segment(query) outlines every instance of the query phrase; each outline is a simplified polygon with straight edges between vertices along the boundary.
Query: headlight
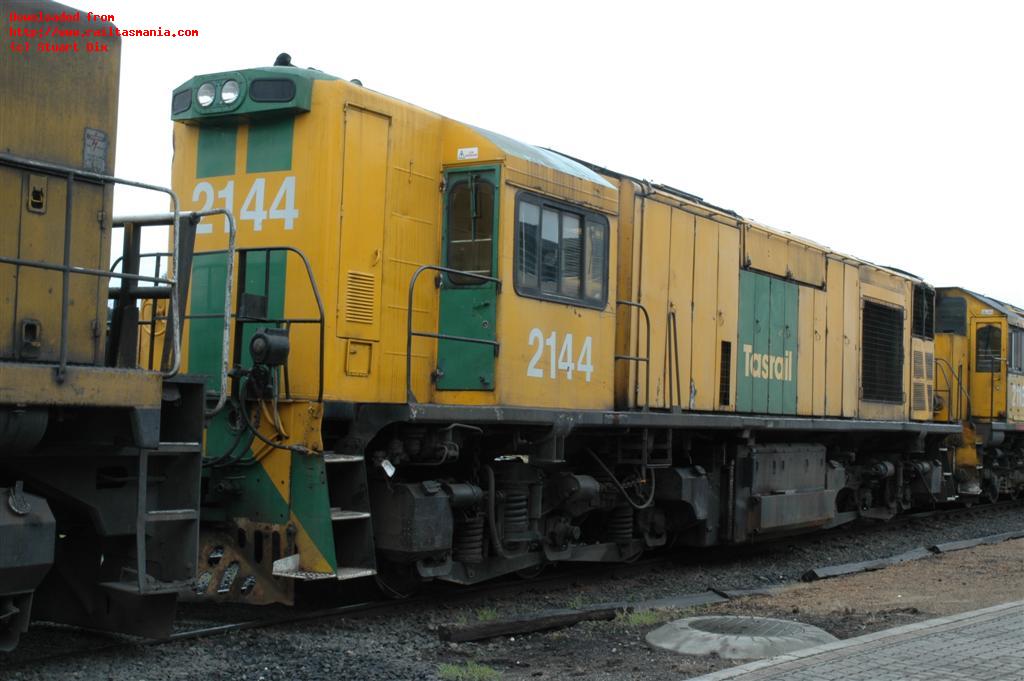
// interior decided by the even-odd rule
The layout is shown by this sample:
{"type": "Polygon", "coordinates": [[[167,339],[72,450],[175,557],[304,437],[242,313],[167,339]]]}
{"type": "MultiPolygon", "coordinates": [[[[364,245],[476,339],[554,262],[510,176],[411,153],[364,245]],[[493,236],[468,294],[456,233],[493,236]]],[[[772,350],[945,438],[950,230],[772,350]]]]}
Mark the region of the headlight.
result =
{"type": "Polygon", "coordinates": [[[208,82],[203,84],[198,88],[197,95],[197,102],[202,107],[207,107],[214,101],[215,95],[215,87],[212,83],[208,82]]]}
{"type": "Polygon", "coordinates": [[[235,80],[227,80],[222,86],[220,95],[221,101],[225,104],[232,104],[238,99],[240,92],[240,88],[239,83],[235,80]]]}

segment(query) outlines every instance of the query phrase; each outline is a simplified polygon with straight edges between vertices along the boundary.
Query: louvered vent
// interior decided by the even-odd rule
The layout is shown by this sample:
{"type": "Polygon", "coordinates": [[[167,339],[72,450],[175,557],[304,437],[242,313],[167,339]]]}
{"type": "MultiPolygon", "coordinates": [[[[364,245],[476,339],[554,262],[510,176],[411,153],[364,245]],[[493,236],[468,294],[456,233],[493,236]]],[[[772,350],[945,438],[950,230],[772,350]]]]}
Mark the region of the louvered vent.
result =
{"type": "Polygon", "coordinates": [[[923,411],[927,409],[926,394],[925,384],[914,382],[912,388],[912,411],[923,411]]]}
{"type": "Polygon", "coordinates": [[[345,318],[347,322],[366,324],[373,324],[376,293],[376,284],[374,276],[368,273],[349,271],[347,275],[347,298],[345,302],[345,318]]]}
{"type": "Polygon", "coordinates": [[[914,379],[923,379],[925,374],[923,359],[923,355],[921,351],[913,351],[913,375],[914,379]]]}
{"type": "Polygon", "coordinates": [[[933,387],[930,383],[927,387],[927,398],[929,407],[934,411],[935,410],[935,406],[933,394],[933,387]]]}
{"type": "Polygon", "coordinates": [[[925,362],[926,376],[928,381],[930,382],[934,380],[934,358],[932,353],[925,353],[925,362]]]}

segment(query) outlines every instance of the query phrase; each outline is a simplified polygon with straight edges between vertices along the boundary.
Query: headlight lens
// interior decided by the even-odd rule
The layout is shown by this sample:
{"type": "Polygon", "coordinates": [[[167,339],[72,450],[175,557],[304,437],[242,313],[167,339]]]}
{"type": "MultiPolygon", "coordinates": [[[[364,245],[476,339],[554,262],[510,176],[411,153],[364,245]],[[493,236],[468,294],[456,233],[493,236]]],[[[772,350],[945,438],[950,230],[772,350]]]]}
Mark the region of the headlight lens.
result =
{"type": "Polygon", "coordinates": [[[228,80],[221,86],[221,101],[225,104],[232,104],[238,99],[240,92],[240,88],[239,83],[235,80],[228,80]]]}
{"type": "Polygon", "coordinates": [[[202,107],[207,107],[214,101],[216,89],[212,82],[202,83],[197,92],[197,102],[202,107]]]}

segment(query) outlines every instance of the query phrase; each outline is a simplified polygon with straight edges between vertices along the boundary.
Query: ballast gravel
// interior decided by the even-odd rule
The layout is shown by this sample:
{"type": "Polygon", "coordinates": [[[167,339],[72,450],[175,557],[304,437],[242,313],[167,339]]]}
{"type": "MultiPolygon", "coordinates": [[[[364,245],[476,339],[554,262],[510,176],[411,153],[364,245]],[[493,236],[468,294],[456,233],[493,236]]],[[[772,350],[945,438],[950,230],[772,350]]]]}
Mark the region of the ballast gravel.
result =
{"type": "MultiPolygon", "coordinates": [[[[32,628],[15,654],[0,654],[0,681],[35,681],[58,679],[122,681],[418,680],[559,679],[564,678],[657,680],[687,678],[731,664],[714,658],[690,658],[648,648],[643,635],[672,618],[702,613],[780,616],[816,625],[841,638],[931,617],[940,610],[928,606],[932,594],[948,608],[951,602],[962,611],[981,606],[987,586],[1003,584],[1024,574],[1024,541],[967,550],[871,573],[799,586],[775,596],[743,599],[689,611],[625,615],[612,622],[586,622],[567,629],[472,643],[444,643],[437,636],[438,625],[498,618],[556,608],[577,607],[599,603],[653,600],[706,590],[761,589],[796,583],[809,568],[888,557],[918,547],[1024,529],[1024,506],[971,511],[959,515],[916,518],[898,524],[835,530],[736,551],[675,549],[667,561],[648,566],[626,566],[611,573],[601,570],[573,572],[570,585],[523,581],[495,594],[459,597],[456,586],[442,605],[411,605],[399,614],[343,617],[233,632],[226,635],[150,646],[113,645],[124,640],[45,624],[32,628]],[[935,573],[899,593],[879,590],[881,575],[923,563],[935,573]],[[962,561],[972,557],[983,561],[970,570],[986,572],[984,579],[965,581],[962,561]],[[818,609],[810,606],[824,601],[823,593],[834,599],[818,609]],[[79,648],[93,652],[66,654],[79,648]]],[[[282,610],[185,604],[181,609],[179,629],[267,617],[282,610]]]]}

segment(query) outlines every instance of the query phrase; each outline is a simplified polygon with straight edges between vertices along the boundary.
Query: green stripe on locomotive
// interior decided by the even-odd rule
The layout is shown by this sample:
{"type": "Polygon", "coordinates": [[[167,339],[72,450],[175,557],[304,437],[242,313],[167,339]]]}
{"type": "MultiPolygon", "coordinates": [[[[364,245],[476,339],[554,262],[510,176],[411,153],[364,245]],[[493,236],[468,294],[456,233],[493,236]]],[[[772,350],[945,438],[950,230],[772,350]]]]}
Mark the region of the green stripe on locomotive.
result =
{"type": "Polygon", "coordinates": [[[799,296],[797,284],[745,270],[740,272],[740,296],[738,334],[738,369],[736,405],[738,411],[775,414],[795,414],[797,409],[797,380],[798,362],[797,341],[799,296]]]}
{"type": "MultiPolygon", "coordinates": [[[[205,473],[216,514],[209,505],[203,515],[210,520],[225,520],[241,517],[257,522],[284,525],[289,523],[294,516],[332,567],[336,569],[333,533],[323,459],[292,452],[287,484],[288,498],[284,497],[262,462],[255,459],[253,447],[237,452],[240,442],[237,423],[233,429],[229,410],[224,410],[209,423],[206,436],[206,456],[208,464],[220,461],[221,465],[208,466],[205,473]]],[[[267,297],[267,317],[271,319],[284,317],[284,298],[287,275],[287,252],[281,251],[257,251],[241,255],[245,260],[244,292],[267,297]]],[[[223,332],[222,319],[218,316],[192,318],[189,332],[189,371],[207,376],[207,389],[217,391],[223,332]]],[[[197,254],[193,266],[192,315],[219,315],[222,311],[225,280],[225,256],[221,253],[197,254]]],[[[245,368],[251,368],[252,363],[247,348],[252,337],[258,330],[275,324],[267,322],[249,322],[242,325],[240,360],[245,368]]]]}

